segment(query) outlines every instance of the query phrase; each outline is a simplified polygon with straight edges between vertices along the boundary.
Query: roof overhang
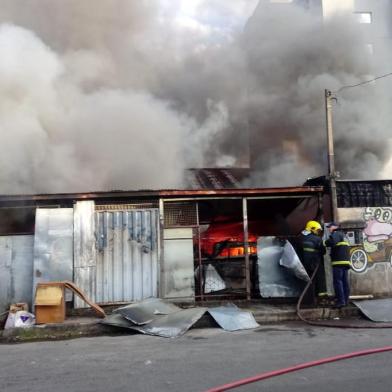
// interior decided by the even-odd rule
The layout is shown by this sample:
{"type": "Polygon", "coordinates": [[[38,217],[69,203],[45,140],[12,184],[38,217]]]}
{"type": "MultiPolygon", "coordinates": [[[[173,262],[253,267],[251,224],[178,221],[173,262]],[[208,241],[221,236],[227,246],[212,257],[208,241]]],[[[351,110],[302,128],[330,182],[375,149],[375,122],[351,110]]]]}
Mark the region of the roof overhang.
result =
{"type": "Polygon", "coordinates": [[[227,189],[202,189],[182,190],[178,189],[174,190],[149,190],[127,191],[92,192],[80,193],[68,193],[23,195],[0,195],[0,205],[30,205],[43,204],[68,203],[85,200],[106,201],[112,201],[114,200],[119,202],[131,199],[137,200],[156,199],[192,198],[227,197],[264,197],[268,196],[272,197],[307,196],[323,192],[323,186],[301,186],[301,187],[267,188],[227,189]]]}

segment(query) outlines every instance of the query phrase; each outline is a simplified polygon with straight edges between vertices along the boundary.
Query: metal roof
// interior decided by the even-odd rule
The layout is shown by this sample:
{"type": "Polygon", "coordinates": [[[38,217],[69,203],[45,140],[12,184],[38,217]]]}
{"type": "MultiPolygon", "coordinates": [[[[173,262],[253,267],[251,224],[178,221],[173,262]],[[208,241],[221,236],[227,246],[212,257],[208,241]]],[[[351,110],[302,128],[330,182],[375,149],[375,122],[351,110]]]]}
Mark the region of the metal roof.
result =
{"type": "Polygon", "coordinates": [[[199,168],[197,169],[190,169],[186,170],[186,178],[189,188],[196,189],[219,189],[240,188],[244,180],[250,175],[250,168],[199,168]]]}
{"type": "Polygon", "coordinates": [[[55,203],[63,201],[68,202],[79,200],[108,200],[143,199],[147,199],[195,197],[209,197],[213,196],[224,197],[232,197],[236,196],[241,197],[251,197],[267,195],[301,195],[322,192],[323,186],[301,186],[299,187],[256,188],[228,189],[180,189],[158,190],[117,191],[97,192],[73,193],[41,194],[19,195],[0,195],[0,204],[8,203],[23,204],[27,203],[32,204],[42,202],[51,202],[55,203]]]}

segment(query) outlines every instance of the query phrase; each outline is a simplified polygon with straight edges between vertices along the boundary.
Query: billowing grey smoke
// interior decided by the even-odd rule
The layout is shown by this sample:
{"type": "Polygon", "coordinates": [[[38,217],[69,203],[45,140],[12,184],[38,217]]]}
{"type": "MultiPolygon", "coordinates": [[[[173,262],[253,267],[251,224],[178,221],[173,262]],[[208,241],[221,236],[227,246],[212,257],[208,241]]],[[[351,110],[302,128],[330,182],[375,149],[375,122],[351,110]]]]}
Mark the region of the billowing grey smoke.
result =
{"type": "MultiPolygon", "coordinates": [[[[75,0],[52,1],[2,0],[0,10],[0,95],[0,173],[1,193],[84,191],[95,190],[157,188],[187,186],[183,171],[188,167],[224,165],[241,166],[251,165],[252,173],[245,185],[253,186],[301,184],[306,177],[325,173],[326,164],[323,97],[324,88],[336,89],[345,84],[354,84],[383,69],[374,69],[364,53],[364,41],[347,19],[324,23],[297,7],[259,8],[244,30],[238,28],[238,16],[248,15],[256,0],[236,0],[235,7],[224,0],[199,0],[195,2],[197,19],[173,19],[184,2],[180,0],[142,1],[101,0],[94,2],[75,0]]],[[[338,168],[346,177],[377,176],[390,152],[385,141],[390,134],[386,83],[343,91],[334,110],[338,168]]]]}
{"type": "Polygon", "coordinates": [[[160,2],[127,2],[115,0],[101,0],[93,8],[91,3],[72,0],[57,2],[43,0],[39,2],[3,0],[0,9],[0,21],[7,22],[0,25],[0,128],[2,139],[0,146],[0,173],[1,193],[24,192],[51,192],[178,187],[184,183],[184,172],[187,167],[203,165],[203,149],[221,131],[227,127],[227,111],[222,103],[205,98],[206,112],[204,118],[195,119],[176,106],[176,102],[167,95],[161,87],[165,78],[180,72],[184,56],[188,52],[176,46],[188,43],[192,52],[200,39],[200,34],[193,34],[192,29],[184,29],[184,43],[177,25],[164,24],[170,21],[158,6],[160,2]]]}
{"type": "MultiPolygon", "coordinates": [[[[276,185],[280,183],[297,184],[306,176],[322,175],[326,173],[324,89],[338,90],[342,86],[355,84],[370,78],[372,72],[389,72],[388,63],[377,64],[375,55],[372,59],[366,48],[366,42],[359,27],[344,14],[323,22],[315,16],[298,8],[264,6],[259,9],[248,27],[245,46],[249,62],[249,117],[253,150],[253,159],[258,169],[251,180],[276,185]]],[[[390,111],[390,81],[384,79],[379,84],[343,90],[337,94],[338,101],[334,108],[335,151],[337,160],[337,168],[345,178],[377,178],[391,152],[387,142],[391,135],[392,117],[390,111]]],[[[378,53],[379,59],[386,60],[378,53]]]]}

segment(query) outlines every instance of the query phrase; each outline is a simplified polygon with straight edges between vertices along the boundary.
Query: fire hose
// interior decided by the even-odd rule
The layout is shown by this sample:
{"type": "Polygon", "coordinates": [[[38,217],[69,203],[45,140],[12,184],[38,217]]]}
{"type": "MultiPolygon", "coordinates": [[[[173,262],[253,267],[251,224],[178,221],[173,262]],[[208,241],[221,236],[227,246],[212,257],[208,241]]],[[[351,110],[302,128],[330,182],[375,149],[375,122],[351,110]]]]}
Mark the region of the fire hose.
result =
{"type": "MultiPolygon", "coordinates": [[[[292,366],[272,371],[261,373],[251,377],[245,378],[215,387],[209,389],[204,392],[220,392],[235,388],[274,377],[308,368],[317,366],[333,362],[369,355],[392,351],[392,346],[385,346],[385,347],[363,350],[339,355],[320,359],[314,361],[306,362],[292,366]]],[[[307,320],[301,313],[301,305],[305,295],[312,284],[320,265],[318,264],[312,274],[297,303],[296,309],[298,317],[304,322],[311,325],[337,328],[392,328],[392,324],[390,323],[360,325],[349,323],[328,323],[321,321],[315,321],[307,320]]]]}
{"type": "Polygon", "coordinates": [[[300,320],[310,325],[327,327],[338,328],[343,328],[366,329],[373,329],[392,328],[392,323],[371,323],[364,325],[352,323],[346,322],[348,323],[333,323],[329,322],[329,323],[321,321],[312,321],[307,319],[302,315],[301,311],[301,307],[303,299],[314,280],[319,268],[321,263],[319,263],[316,267],[311,276],[298,300],[296,307],[297,316],[298,316],[300,320]]]}
{"type": "Polygon", "coordinates": [[[385,352],[392,351],[392,346],[386,346],[386,347],[364,350],[349,353],[325,358],[296,365],[268,372],[262,373],[252,377],[246,378],[229,383],[216,387],[209,389],[204,392],[219,392],[224,391],[246,385],[252,383],[270,378],[289,373],[304,369],[342,360],[363,356],[385,352]]]}

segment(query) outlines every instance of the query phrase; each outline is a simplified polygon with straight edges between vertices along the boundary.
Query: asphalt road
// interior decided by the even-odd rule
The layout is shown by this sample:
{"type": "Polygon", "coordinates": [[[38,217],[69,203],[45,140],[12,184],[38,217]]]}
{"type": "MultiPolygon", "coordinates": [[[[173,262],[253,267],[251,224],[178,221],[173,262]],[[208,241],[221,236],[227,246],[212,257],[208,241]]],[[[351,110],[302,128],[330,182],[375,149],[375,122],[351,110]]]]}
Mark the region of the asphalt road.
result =
{"type": "MultiPolygon", "coordinates": [[[[256,330],[231,333],[218,329],[202,329],[192,330],[179,339],[169,339],[139,335],[87,338],[66,341],[31,343],[12,345],[0,345],[0,388],[1,392],[106,391],[164,391],[203,391],[210,387],[263,372],[329,356],[370,348],[392,345],[392,330],[348,330],[311,327],[298,323],[264,326],[256,330]]],[[[391,392],[392,352],[365,357],[357,358],[309,369],[239,388],[235,391],[356,392],[391,392]]]]}

